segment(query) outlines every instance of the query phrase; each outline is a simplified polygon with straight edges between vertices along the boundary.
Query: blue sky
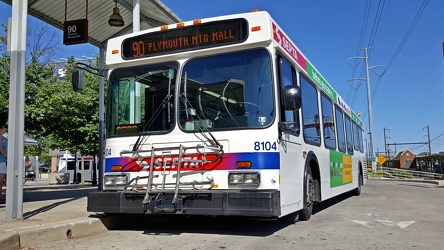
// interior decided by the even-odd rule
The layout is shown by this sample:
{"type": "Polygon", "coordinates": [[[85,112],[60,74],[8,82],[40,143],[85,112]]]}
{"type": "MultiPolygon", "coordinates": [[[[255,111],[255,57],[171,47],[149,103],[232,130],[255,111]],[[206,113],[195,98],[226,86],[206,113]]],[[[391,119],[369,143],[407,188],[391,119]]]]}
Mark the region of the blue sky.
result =
{"type": "MultiPolygon", "coordinates": [[[[444,1],[440,0],[314,0],[310,1],[296,0],[291,1],[275,0],[229,0],[219,1],[197,0],[182,1],[174,0],[161,1],[184,21],[214,16],[247,12],[256,9],[268,11],[281,27],[336,91],[342,96],[355,112],[362,112],[362,117],[367,133],[369,127],[367,105],[367,89],[365,81],[349,81],[353,78],[365,78],[362,68],[365,60],[346,59],[365,55],[358,48],[369,47],[369,66],[384,65],[370,70],[370,81],[372,100],[375,151],[384,151],[384,127],[387,136],[386,143],[400,143],[427,142],[427,127],[429,125],[432,153],[444,151],[444,59],[443,55],[444,29],[444,1]]],[[[73,45],[68,47],[61,45],[63,59],[72,56],[79,57],[91,56],[99,50],[91,45],[73,45]]],[[[417,154],[429,150],[425,144],[396,146],[397,152],[408,148],[417,154]]],[[[11,14],[10,6],[0,2],[0,22],[5,22],[11,14]]],[[[28,19],[30,27],[38,23],[33,17],[28,19]]],[[[395,146],[391,146],[391,152],[395,152],[395,146]]]]}

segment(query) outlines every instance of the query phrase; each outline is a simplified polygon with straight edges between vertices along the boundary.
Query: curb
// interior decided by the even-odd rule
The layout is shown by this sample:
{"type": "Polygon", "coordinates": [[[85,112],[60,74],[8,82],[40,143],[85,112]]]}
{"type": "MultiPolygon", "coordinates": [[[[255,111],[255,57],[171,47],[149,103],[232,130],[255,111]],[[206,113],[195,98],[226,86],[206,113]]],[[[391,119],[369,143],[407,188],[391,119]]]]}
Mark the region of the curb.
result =
{"type": "Polygon", "coordinates": [[[6,233],[2,233],[0,236],[0,246],[5,250],[16,250],[20,248],[20,240],[19,236],[17,232],[10,232],[6,233]]]}
{"type": "Polygon", "coordinates": [[[433,180],[415,179],[398,179],[379,177],[369,177],[368,180],[372,180],[387,181],[397,181],[412,182],[416,182],[434,184],[440,186],[444,185],[444,180],[433,180]]]}
{"type": "Polygon", "coordinates": [[[41,245],[62,240],[62,239],[79,238],[85,236],[89,236],[107,231],[101,220],[97,218],[89,218],[77,219],[59,222],[40,225],[36,226],[24,227],[7,230],[5,232],[0,239],[0,246],[4,249],[18,249],[21,247],[32,247],[36,245],[41,245]]]}

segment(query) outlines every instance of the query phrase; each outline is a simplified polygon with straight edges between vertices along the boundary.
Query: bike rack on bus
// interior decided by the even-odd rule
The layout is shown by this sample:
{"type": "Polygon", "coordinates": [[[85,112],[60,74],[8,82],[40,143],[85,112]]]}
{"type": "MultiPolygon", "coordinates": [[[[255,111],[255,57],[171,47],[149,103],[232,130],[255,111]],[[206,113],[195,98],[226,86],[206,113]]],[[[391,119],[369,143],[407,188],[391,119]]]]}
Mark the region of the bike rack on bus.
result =
{"type": "Polygon", "coordinates": [[[190,187],[194,190],[198,190],[197,185],[207,185],[211,189],[214,183],[213,179],[206,181],[180,182],[182,164],[189,163],[200,163],[203,171],[205,164],[213,163],[219,160],[223,155],[223,150],[222,145],[199,145],[188,147],[181,144],[180,146],[164,147],[159,147],[157,148],[153,146],[148,150],[140,150],[136,151],[128,150],[123,151],[119,154],[123,157],[143,159],[150,158],[149,173],[147,177],[137,177],[131,180],[125,189],[124,193],[133,194],[136,189],[132,188],[133,186],[137,184],[137,180],[148,178],[145,195],[142,204],[145,205],[149,205],[152,197],[156,196],[153,200],[158,204],[163,203],[159,200],[162,199],[165,193],[171,193],[173,190],[166,187],[174,186],[174,196],[172,200],[173,205],[179,201],[179,190],[183,187],[190,187]],[[155,159],[161,157],[173,157],[178,156],[176,175],[176,182],[166,183],[166,160],[163,164],[162,169],[162,174],[156,175],[154,173],[154,167],[155,159]],[[200,160],[186,158],[187,155],[196,155],[196,153],[203,156],[200,160]],[[161,183],[154,183],[154,179],[159,177],[162,175],[162,179],[161,183]],[[207,159],[207,154],[216,155],[215,159],[209,160],[207,159]]]}

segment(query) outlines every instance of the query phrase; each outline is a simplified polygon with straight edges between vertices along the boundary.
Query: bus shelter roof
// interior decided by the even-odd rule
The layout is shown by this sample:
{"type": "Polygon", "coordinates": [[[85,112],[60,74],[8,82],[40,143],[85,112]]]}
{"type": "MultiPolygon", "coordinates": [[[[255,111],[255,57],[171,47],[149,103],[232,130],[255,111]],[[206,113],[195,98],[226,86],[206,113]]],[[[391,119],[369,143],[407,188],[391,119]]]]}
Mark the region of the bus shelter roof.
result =
{"type": "MultiPolygon", "coordinates": [[[[117,6],[120,10],[120,15],[122,16],[125,23],[123,27],[111,27],[108,23],[109,18],[113,13],[113,9],[116,5],[115,0],[96,0],[92,1],[84,0],[54,0],[50,1],[46,0],[28,0],[28,14],[37,18],[62,30],[64,26],[64,22],[81,19],[88,19],[88,42],[100,48],[105,48],[108,39],[133,32],[133,0],[117,0],[117,6]]],[[[183,21],[165,5],[159,0],[138,0],[140,4],[140,30],[142,30],[183,21]]],[[[0,0],[12,6],[12,0],[0,0]]]]}

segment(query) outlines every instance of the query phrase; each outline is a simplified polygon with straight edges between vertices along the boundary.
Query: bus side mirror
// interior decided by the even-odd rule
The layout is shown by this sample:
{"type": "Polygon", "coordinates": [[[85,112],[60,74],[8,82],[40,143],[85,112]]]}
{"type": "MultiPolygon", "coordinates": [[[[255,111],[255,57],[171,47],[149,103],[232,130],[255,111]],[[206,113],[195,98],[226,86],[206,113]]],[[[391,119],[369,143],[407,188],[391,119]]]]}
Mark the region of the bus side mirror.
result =
{"type": "Polygon", "coordinates": [[[282,87],[281,92],[281,99],[285,110],[297,110],[301,108],[301,94],[300,89],[298,86],[292,85],[288,85],[290,86],[286,86],[282,87]]]}
{"type": "Polygon", "coordinates": [[[84,75],[85,71],[81,69],[79,70],[74,70],[72,74],[72,82],[73,88],[75,92],[80,92],[83,90],[84,80],[84,75]]]}

